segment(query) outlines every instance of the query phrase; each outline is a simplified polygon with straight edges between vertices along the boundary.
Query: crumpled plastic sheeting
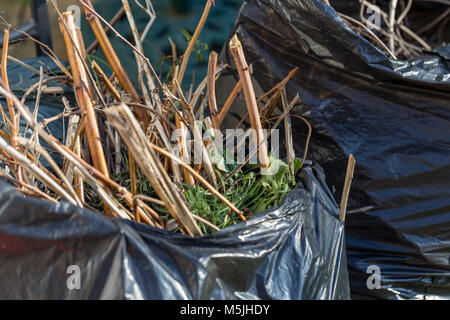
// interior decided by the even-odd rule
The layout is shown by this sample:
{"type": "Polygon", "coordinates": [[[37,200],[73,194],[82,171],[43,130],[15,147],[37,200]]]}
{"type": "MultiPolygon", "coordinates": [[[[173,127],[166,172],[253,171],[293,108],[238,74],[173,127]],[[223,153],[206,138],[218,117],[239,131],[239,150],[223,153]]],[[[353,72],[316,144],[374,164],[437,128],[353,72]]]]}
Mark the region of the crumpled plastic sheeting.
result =
{"type": "Polygon", "coordinates": [[[193,238],[156,229],[133,222],[103,216],[88,210],[79,208],[64,202],[54,204],[47,201],[23,197],[19,191],[6,183],[0,182],[0,289],[0,299],[346,299],[350,297],[345,251],[344,227],[338,218],[338,207],[325,183],[323,172],[319,167],[305,167],[300,174],[300,182],[279,208],[269,210],[247,221],[208,236],[193,238]],[[80,289],[69,290],[67,284],[75,274],[66,272],[72,264],[80,267],[80,289]]]}
{"type": "MultiPolygon", "coordinates": [[[[450,66],[448,58],[449,48],[439,48],[412,61],[397,61],[389,58],[367,41],[351,30],[338,16],[334,9],[317,0],[249,0],[244,2],[234,29],[242,42],[247,57],[253,67],[255,79],[264,90],[270,89],[298,65],[299,71],[286,88],[291,97],[298,93],[304,102],[303,106],[296,108],[293,112],[306,116],[313,126],[309,157],[324,168],[328,185],[339,201],[348,157],[351,152],[357,160],[355,174],[350,195],[346,227],[346,242],[352,298],[413,299],[450,299],[450,66]],[[381,273],[381,288],[369,290],[367,284],[368,277],[367,268],[372,265],[379,266],[381,273]]],[[[292,118],[297,153],[302,154],[306,133],[303,123],[292,118]]],[[[232,62],[229,53],[225,50],[227,61],[232,62]]]]}

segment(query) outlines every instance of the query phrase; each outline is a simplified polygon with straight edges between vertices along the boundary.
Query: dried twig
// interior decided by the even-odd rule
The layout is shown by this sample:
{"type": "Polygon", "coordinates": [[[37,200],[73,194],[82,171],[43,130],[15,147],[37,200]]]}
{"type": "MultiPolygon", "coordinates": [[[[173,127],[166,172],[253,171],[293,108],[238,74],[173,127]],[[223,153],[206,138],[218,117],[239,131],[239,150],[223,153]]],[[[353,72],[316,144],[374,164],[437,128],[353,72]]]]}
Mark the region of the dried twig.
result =
{"type": "Polygon", "coordinates": [[[82,202],[73,188],[72,184],[69,181],[65,175],[53,159],[45,149],[40,146],[30,139],[27,139],[18,137],[17,139],[20,144],[28,148],[33,149],[38,153],[42,155],[48,162],[64,184],[65,185],[78,206],[83,207],[83,203],[82,202]]]}
{"type": "MultiPolygon", "coordinates": [[[[375,41],[377,43],[389,54],[392,58],[397,59],[397,58],[394,52],[390,50],[378,36],[374,33],[364,24],[353,18],[343,14],[342,13],[338,13],[340,17],[342,17],[347,20],[351,22],[356,24],[364,29],[375,41]]],[[[365,20],[364,16],[361,18],[365,20]]]]}
{"type": "Polygon", "coordinates": [[[13,62],[29,70],[34,73],[39,75],[40,73],[40,71],[26,63],[9,55],[8,55],[7,59],[11,62],[13,62]]]}
{"type": "Polygon", "coordinates": [[[0,177],[1,177],[22,188],[22,192],[27,195],[32,196],[39,197],[48,200],[53,203],[58,203],[58,201],[37,188],[37,187],[28,184],[17,180],[10,176],[5,170],[6,169],[0,169],[0,177]]]}
{"type": "Polygon", "coordinates": [[[70,73],[53,51],[50,47],[34,38],[27,33],[19,29],[14,28],[13,30],[26,36],[27,38],[40,45],[44,52],[59,68],[66,76],[71,77],[70,73]]]}
{"type": "Polygon", "coordinates": [[[141,34],[140,41],[143,42],[146,37],[156,18],[156,14],[152,4],[151,0],[145,0],[146,6],[145,8],[143,5],[138,1],[140,0],[135,0],[135,3],[150,17],[149,21],[141,34]]]}
{"type": "MultiPolygon", "coordinates": [[[[68,200],[71,204],[77,205],[77,203],[73,197],[69,194],[57,183],[47,175],[36,165],[23,155],[7,143],[4,139],[0,137],[0,149],[16,160],[22,167],[27,169],[30,172],[38,179],[49,186],[57,193],[68,200]]],[[[0,92],[1,90],[4,88],[0,88],[0,92]]]]}
{"type": "MultiPolygon", "coordinates": [[[[158,95],[155,92],[156,87],[151,75],[151,71],[148,64],[147,65],[142,57],[144,54],[144,49],[142,44],[142,40],[139,36],[138,30],[129,5],[128,0],[121,0],[126,13],[132,32],[138,52],[135,52],[138,69],[140,76],[141,88],[143,92],[144,97],[149,96],[147,89],[143,83],[142,78],[142,70],[145,74],[147,79],[147,83],[150,90],[150,95],[158,107],[161,102],[158,95]]],[[[150,23],[147,27],[152,25],[150,23]]]]}
{"type": "Polygon", "coordinates": [[[116,30],[103,18],[94,10],[92,5],[90,5],[82,0],[78,0],[82,5],[85,10],[85,12],[87,12],[91,18],[94,17],[105,24],[106,26],[110,28],[111,31],[128,46],[135,52],[139,54],[144,60],[148,66],[152,73],[156,79],[160,88],[163,88],[163,85],[154,69],[149,60],[144,54],[139,51],[139,49],[134,46],[126,39],[116,30]]]}
{"type": "MultiPolygon", "coordinates": [[[[406,33],[415,40],[422,46],[427,50],[431,50],[431,47],[422,39],[416,34],[408,28],[407,28],[403,23],[398,26],[402,31],[406,33]]],[[[382,10],[381,9],[379,10],[381,17],[386,21],[390,20],[389,19],[388,14],[382,10]]],[[[363,11],[364,7],[366,6],[370,6],[373,4],[365,0],[358,0],[360,1],[362,5],[361,10],[363,11]]],[[[389,37],[389,33],[384,31],[385,30],[380,29],[381,32],[389,37]]],[[[359,17],[361,18],[362,22],[367,23],[367,18],[366,20],[363,16],[359,17]]]]}

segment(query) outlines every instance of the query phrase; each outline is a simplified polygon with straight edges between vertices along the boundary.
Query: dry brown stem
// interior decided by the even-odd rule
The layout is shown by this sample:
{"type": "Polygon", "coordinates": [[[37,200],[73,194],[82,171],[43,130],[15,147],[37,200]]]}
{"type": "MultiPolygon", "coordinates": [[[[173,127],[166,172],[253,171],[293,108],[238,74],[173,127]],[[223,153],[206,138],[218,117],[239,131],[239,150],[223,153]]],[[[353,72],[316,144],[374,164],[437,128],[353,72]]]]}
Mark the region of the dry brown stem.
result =
{"type": "Polygon", "coordinates": [[[245,57],[241,43],[236,35],[230,40],[230,49],[234,59],[239,75],[241,81],[250,119],[251,125],[254,131],[254,139],[259,147],[258,158],[260,165],[262,169],[270,167],[270,161],[268,155],[267,144],[265,140],[260,119],[260,116],[254,91],[250,73],[245,57]]]}
{"type": "Polygon", "coordinates": [[[207,76],[207,93],[208,101],[210,112],[212,123],[212,127],[216,130],[220,130],[220,125],[218,117],[218,111],[216,99],[215,84],[215,75],[217,64],[217,52],[212,51],[210,55],[209,60],[207,76]]]}
{"type": "Polygon", "coordinates": [[[219,121],[219,126],[220,126],[229,112],[232,106],[242,89],[242,82],[239,80],[236,84],[232,91],[229,95],[220,111],[219,116],[218,114],[219,121]]]}
{"type": "Polygon", "coordinates": [[[347,205],[350,190],[354,172],[355,165],[356,163],[355,159],[352,154],[350,154],[347,167],[344,186],[341,200],[340,213],[339,218],[341,222],[345,221],[347,205]]]}

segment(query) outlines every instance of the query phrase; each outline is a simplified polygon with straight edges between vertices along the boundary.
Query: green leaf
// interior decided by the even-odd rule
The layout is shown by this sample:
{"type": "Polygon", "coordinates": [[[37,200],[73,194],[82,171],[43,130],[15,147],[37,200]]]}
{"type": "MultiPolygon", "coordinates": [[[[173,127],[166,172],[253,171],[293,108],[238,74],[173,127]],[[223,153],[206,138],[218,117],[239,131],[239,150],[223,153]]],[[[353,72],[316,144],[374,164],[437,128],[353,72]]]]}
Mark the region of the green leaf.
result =
{"type": "Polygon", "coordinates": [[[181,28],[178,28],[182,33],[188,42],[190,42],[192,38],[192,37],[185,29],[180,27],[181,28]]]}
{"type": "Polygon", "coordinates": [[[296,158],[294,161],[294,171],[295,175],[299,172],[302,167],[303,164],[302,161],[296,158]]]}
{"type": "Polygon", "coordinates": [[[199,63],[203,62],[203,56],[201,52],[199,51],[198,50],[197,57],[197,62],[199,63]]]}

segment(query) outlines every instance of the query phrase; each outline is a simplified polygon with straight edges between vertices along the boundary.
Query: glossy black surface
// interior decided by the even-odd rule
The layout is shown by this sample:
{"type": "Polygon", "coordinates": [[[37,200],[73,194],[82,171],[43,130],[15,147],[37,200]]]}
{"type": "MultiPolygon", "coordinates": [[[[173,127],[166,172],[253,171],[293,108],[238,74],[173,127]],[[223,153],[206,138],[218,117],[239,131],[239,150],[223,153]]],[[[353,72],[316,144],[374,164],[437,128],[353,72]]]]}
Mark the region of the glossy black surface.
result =
{"type": "MultiPolygon", "coordinates": [[[[314,129],[308,158],[324,167],[328,185],[339,201],[348,157],[351,152],[356,157],[356,169],[351,191],[346,224],[346,242],[352,298],[415,299],[450,299],[450,88],[449,47],[437,49],[411,61],[399,61],[391,59],[346,26],[333,9],[318,0],[244,0],[235,29],[243,44],[246,55],[254,70],[254,77],[264,90],[269,90],[296,66],[300,69],[287,88],[291,98],[298,93],[305,104],[294,111],[308,118],[314,129]],[[381,270],[381,290],[368,290],[366,281],[369,276],[366,269],[371,265],[378,265],[381,270]]],[[[302,154],[306,132],[301,121],[292,118],[297,154],[302,154]]],[[[227,49],[225,58],[232,62],[227,49]]]]}
{"type": "Polygon", "coordinates": [[[64,202],[53,204],[47,201],[24,197],[14,188],[0,181],[0,299],[348,299],[350,295],[346,262],[343,225],[338,218],[338,207],[325,185],[323,174],[319,168],[306,167],[300,175],[301,181],[279,208],[267,211],[247,221],[208,236],[194,238],[167,232],[124,220],[108,218],[88,210],[84,210],[64,202]],[[80,267],[80,289],[69,290],[66,283],[71,275],[66,272],[72,264],[80,267]]]}

